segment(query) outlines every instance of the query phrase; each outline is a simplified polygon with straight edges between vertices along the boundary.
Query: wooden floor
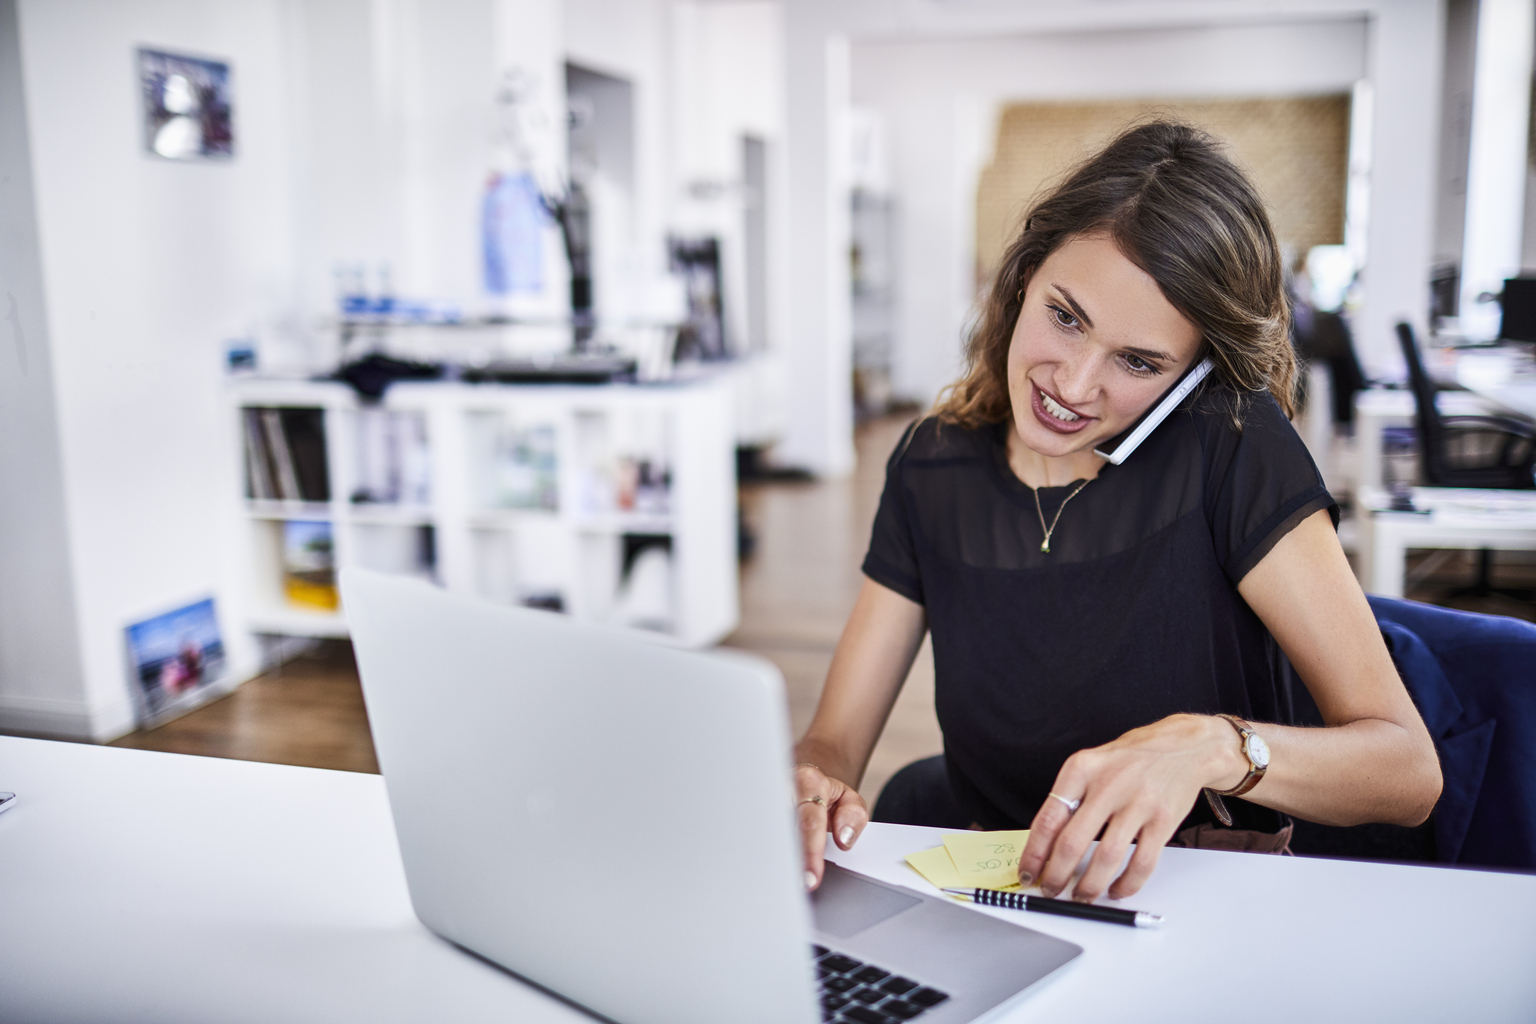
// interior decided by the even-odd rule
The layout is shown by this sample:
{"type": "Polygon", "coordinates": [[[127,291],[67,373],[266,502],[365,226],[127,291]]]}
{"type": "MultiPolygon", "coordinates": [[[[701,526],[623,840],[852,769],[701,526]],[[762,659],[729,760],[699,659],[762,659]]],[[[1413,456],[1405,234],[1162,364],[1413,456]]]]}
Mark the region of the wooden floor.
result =
{"type": "MultiPolygon", "coordinates": [[[[742,488],[746,517],[757,537],[757,550],[741,572],[742,625],[725,643],[773,660],[786,678],[790,715],[797,736],[811,718],[835,644],[862,580],[859,569],[883,481],[884,465],[907,419],[874,420],[857,433],[858,469],[849,481],[753,484],[742,488]]],[[[365,772],[378,771],[349,644],[329,641],[318,649],[244,685],[228,697],[152,731],[135,732],[115,742],[121,746],[365,772]]],[[[940,751],[942,742],[933,711],[932,653],[925,643],[874,755],[860,790],[871,802],[893,772],[911,760],[940,751]]],[[[1409,566],[1434,570],[1408,592],[1417,600],[1444,601],[1449,590],[1472,580],[1467,556],[1413,556],[1409,566]]],[[[1464,598],[1446,602],[1470,610],[1536,619],[1536,604],[1497,598],[1464,598]]],[[[1500,568],[1496,584],[1529,587],[1536,583],[1536,572],[1529,565],[1500,568]]]]}
{"type": "Polygon", "coordinates": [[[115,746],[373,773],[378,769],[350,644],[344,641],[325,641],[315,651],[298,657],[236,689],[232,694],[155,729],[136,731],[113,742],[115,746]]]}

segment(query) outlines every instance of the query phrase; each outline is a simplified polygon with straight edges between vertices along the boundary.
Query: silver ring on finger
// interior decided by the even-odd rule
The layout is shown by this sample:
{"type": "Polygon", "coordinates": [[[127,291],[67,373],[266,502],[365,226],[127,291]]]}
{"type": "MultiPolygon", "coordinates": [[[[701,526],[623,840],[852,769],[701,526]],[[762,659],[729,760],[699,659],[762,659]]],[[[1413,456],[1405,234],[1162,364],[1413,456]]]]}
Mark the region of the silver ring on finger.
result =
{"type": "Polygon", "coordinates": [[[821,795],[817,794],[809,797],[804,798],[797,802],[797,807],[808,803],[815,804],[819,806],[825,806],[826,801],[821,795]]]}
{"type": "Polygon", "coordinates": [[[1068,798],[1051,791],[1048,795],[1065,806],[1070,816],[1075,813],[1081,805],[1081,798],[1068,798]]]}

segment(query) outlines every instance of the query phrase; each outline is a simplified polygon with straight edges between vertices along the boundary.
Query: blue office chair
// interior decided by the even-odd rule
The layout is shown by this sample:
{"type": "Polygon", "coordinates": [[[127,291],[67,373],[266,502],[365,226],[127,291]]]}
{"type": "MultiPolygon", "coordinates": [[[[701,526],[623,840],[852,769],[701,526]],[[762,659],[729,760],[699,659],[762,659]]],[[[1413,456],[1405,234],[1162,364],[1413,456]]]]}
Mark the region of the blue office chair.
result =
{"type": "Polygon", "coordinates": [[[1433,737],[1442,762],[1444,788],[1433,817],[1438,859],[1447,863],[1536,869],[1536,624],[1501,616],[1475,614],[1406,600],[1369,597],[1394,660],[1433,737]]]}
{"type": "MultiPolygon", "coordinates": [[[[1369,601],[1395,664],[1434,741],[1443,772],[1443,792],[1428,823],[1412,828],[1375,824],[1341,828],[1297,820],[1291,846],[1298,854],[1536,869],[1536,624],[1501,616],[1475,614],[1407,600],[1370,596],[1369,601]]],[[[1293,688],[1298,725],[1322,725],[1321,718],[1304,687],[1293,688]]]]}

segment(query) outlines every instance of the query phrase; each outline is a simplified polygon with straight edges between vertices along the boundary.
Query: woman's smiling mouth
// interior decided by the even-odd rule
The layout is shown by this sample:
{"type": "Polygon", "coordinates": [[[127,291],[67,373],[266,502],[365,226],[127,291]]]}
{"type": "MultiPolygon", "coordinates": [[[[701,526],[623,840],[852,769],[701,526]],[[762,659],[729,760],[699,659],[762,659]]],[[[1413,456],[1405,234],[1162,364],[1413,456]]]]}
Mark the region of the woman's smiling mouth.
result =
{"type": "Polygon", "coordinates": [[[1031,406],[1036,418],[1045,426],[1055,432],[1066,434],[1074,433],[1086,427],[1094,418],[1075,412],[1045,392],[1031,381],[1031,406]]]}

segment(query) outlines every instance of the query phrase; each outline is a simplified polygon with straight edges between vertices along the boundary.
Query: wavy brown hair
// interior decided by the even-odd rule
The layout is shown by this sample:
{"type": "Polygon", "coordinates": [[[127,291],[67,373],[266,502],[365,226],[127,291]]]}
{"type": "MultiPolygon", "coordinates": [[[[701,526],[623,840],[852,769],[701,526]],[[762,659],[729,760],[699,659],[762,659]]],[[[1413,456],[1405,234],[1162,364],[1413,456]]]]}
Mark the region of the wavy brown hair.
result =
{"type": "Polygon", "coordinates": [[[1206,132],[1176,121],[1157,120],[1132,126],[1081,165],[1029,211],[1019,237],[1008,247],[976,326],[966,343],[966,373],[940,396],[933,413],[939,420],[970,428],[1005,421],[1011,414],[1006,368],[1010,343],[1031,274],[1054,252],[1072,238],[1094,232],[1109,233],[1122,253],[1153,278],[1170,304],[1202,332],[1201,353],[1215,362],[1214,378],[1228,386],[1240,401],[1245,393],[1269,390],[1289,418],[1295,414],[1296,359],[1289,338],[1289,308],[1284,297],[1282,258],[1265,206],[1253,185],[1206,132]]]}

